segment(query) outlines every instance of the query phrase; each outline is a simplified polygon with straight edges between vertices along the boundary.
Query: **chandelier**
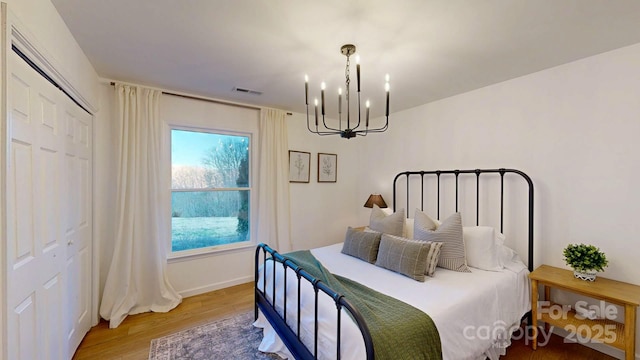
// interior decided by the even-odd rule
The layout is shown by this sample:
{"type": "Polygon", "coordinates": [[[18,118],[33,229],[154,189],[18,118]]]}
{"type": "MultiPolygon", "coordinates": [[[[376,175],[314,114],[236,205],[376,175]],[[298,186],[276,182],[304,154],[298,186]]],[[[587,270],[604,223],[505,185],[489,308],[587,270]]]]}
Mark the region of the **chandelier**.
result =
{"type": "Polygon", "coordinates": [[[346,56],[345,83],[346,117],[346,127],[343,128],[342,111],[342,89],[338,88],[338,128],[328,126],[325,120],[325,82],[321,83],[321,98],[320,102],[322,127],[320,124],[318,113],[318,99],[314,98],[315,116],[315,126],[312,126],[309,114],[309,80],[307,75],[305,75],[305,101],[307,113],[307,125],[310,132],[320,135],[339,135],[343,138],[349,139],[358,136],[365,136],[369,133],[385,132],[388,128],[389,110],[389,75],[387,74],[385,78],[386,103],[385,122],[383,126],[376,128],[369,128],[369,113],[370,103],[368,99],[365,104],[366,110],[364,124],[361,121],[361,115],[360,68],[359,59],[356,55],[357,95],[357,106],[358,110],[357,119],[357,123],[350,115],[350,56],[356,52],[356,47],[351,44],[346,44],[341,47],[341,53],[346,56]]]}

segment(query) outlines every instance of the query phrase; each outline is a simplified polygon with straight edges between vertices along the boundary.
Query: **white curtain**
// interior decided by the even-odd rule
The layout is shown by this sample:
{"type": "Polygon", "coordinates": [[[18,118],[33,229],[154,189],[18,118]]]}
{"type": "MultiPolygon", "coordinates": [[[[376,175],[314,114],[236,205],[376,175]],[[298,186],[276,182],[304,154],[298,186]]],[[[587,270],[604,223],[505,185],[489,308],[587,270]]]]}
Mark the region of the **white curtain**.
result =
{"type": "Polygon", "coordinates": [[[166,165],[161,162],[162,127],[159,117],[159,100],[162,92],[140,87],[116,84],[116,108],[119,142],[116,211],[116,237],[114,241],[114,253],[107,278],[99,314],[105,319],[110,321],[110,328],[116,328],[128,315],[151,311],[158,312],[167,312],[178,305],[182,298],[171,286],[166,275],[166,247],[169,239],[167,219],[159,202],[164,196],[160,181],[166,165]]]}
{"type": "Polygon", "coordinates": [[[258,222],[257,227],[258,241],[265,243],[282,253],[293,250],[290,238],[290,214],[288,173],[289,169],[288,158],[288,140],[286,120],[286,113],[280,110],[270,109],[261,109],[260,131],[259,193],[258,210],[258,222]]]}

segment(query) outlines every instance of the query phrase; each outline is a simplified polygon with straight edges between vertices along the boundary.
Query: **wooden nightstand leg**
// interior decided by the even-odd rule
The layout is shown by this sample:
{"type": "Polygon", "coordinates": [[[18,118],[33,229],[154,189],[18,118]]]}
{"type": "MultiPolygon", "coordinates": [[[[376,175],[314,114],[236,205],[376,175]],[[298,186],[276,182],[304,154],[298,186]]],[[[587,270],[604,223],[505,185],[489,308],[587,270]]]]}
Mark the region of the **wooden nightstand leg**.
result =
{"type": "Polygon", "coordinates": [[[625,341],[625,360],[635,360],[635,342],[636,310],[636,306],[627,304],[625,307],[625,323],[624,321],[625,329],[624,339],[625,341]]]}
{"type": "Polygon", "coordinates": [[[535,350],[537,349],[537,340],[538,330],[537,326],[538,314],[538,281],[531,279],[531,302],[532,320],[531,329],[532,349],[535,350]]]}
{"type": "MultiPolygon", "coordinates": [[[[551,287],[549,286],[545,286],[544,289],[544,299],[546,302],[550,302],[551,300],[550,293],[551,287]]],[[[546,322],[545,323],[544,327],[545,331],[545,334],[548,334],[550,330],[550,324],[546,322]]]]}

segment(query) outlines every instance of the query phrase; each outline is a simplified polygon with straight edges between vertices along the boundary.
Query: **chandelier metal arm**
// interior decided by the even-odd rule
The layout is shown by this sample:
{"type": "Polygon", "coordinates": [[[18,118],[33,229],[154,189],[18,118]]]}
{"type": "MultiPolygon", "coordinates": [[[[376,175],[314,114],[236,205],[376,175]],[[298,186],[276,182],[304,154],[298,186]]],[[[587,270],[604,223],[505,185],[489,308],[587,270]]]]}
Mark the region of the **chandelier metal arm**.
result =
{"type": "Polygon", "coordinates": [[[315,130],[313,130],[309,122],[309,120],[307,120],[307,124],[308,130],[312,133],[323,136],[326,135],[333,135],[340,134],[339,130],[337,129],[330,128],[326,128],[327,131],[319,130],[319,128],[317,124],[315,130]]]}
{"type": "Polygon", "coordinates": [[[368,132],[369,133],[376,133],[385,132],[388,128],[388,117],[387,115],[385,125],[379,128],[371,129],[367,128],[364,130],[358,130],[354,132],[359,136],[366,136],[368,132]]]}
{"type": "Polygon", "coordinates": [[[323,114],[322,118],[323,126],[324,124],[325,128],[333,131],[341,131],[340,129],[334,128],[327,125],[325,121],[325,117],[323,114]]]}
{"type": "Polygon", "coordinates": [[[307,123],[308,131],[318,135],[334,135],[337,133],[334,131],[339,131],[338,129],[334,129],[327,127],[324,123],[324,116],[323,119],[323,123],[328,130],[334,130],[332,131],[319,131],[318,126],[317,122],[315,126],[316,130],[312,130],[311,124],[310,124],[308,108],[308,103],[307,106],[307,123]]]}
{"type": "Polygon", "coordinates": [[[388,123],[389,119],[386,115],[386,120],[384,125],[378,128],[371,129],[367,127],[366,129],[360,130],[355,130],[358,128],[356,127],[352,129],[347,128],[343,130],[329,127],[324,123],[324,117],[323,120],[323,124],[327,130],[332,130],[330,131],[323,131],[319,130],[317,123],[314,131],[310,124],[308,110],[308,104],[307,106],[307,123],[308,131],[315,134],[323,136],[326,135],[340,135],[345,138],[350,138],[356,136],[366,136],[368,132],[374,133],[385,132],[388,128],[388,123]]]}

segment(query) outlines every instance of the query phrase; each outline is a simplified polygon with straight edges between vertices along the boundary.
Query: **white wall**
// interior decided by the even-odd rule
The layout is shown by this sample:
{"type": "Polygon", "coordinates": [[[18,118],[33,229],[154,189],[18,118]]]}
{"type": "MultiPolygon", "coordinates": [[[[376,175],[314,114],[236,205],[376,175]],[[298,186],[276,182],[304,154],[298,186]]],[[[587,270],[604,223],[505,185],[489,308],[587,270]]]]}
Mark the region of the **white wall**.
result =
{"type": "MultiPolygon", "coordinates": [[[[640,285],[640,270],[637,266],[637,241],[640,225],[636,218],[640,212],[640,192],[636,183],[640,175],[640,99],[640,44],[620,49],[393,114],[389,131],[384,134],[384,146],[370,138],[360,152],[361,161],[366,164],[366,172],[359,175],[362,180],[372,176],[370,184],[389,184],[394,175],[401,170],[513,167],[524,171],[532,177],[535,185],[536,216],[535,223],[536,265],[545,264],[567,268],[562,259],[562,249],[569,243],[589,243],[600,247],[609,258],[609,266],[602,276],[640,285]]],[[[389,186],[382,194],[391,194],[389,186]]]]}
{"type": "Polygon", "coordinates": [[[370,182],[366,181],[361,184],[357,183],[358,175],[366,170],[358,160],[358,149],[364,145],[363,138],[343,139],[336,135],[322,136],[312,134],[308,131],[306,121],[306,114],[294,113],[288,120],[289,150],[311,152],[310,183],[290,183],[291,227],[291,237],[294,249],[307,249],[331,244],[343,241],[348,226],[358,226],[363,225],[358,220],[358,213],[368,213],[363,206],[368,196],[360,196],[360,192],[373,191],[370,187],[370,182]],[[318,152],[337,154],[337,163],[338,167],[336,183],[317,183],[317,156],[318,152]]]}

